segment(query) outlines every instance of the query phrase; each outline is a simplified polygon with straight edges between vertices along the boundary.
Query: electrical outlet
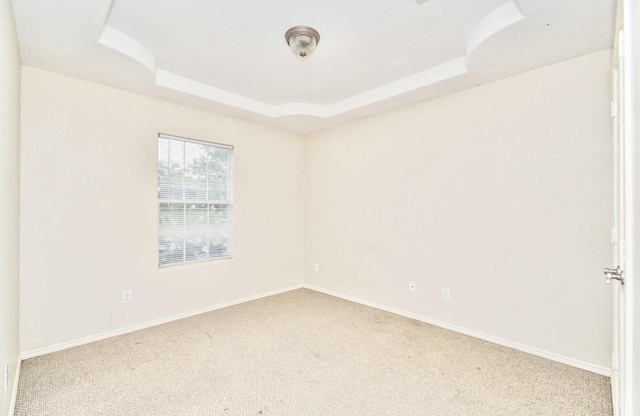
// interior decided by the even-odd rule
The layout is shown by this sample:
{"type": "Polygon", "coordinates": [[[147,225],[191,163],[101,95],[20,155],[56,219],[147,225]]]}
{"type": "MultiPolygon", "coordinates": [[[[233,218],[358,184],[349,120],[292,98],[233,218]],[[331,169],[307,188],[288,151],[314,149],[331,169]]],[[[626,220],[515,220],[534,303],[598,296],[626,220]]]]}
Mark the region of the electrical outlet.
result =
{"type": "Polygon", "coordinates": [[[416,282],[414,281],[410,281],[409,284],[409,290],[413,292],[416,292],[417,290],[416,282]]]}
{"type": "Polygon", "coordinates": [[[313,271],[315,272],[319,272],[319,263],[313,263],[313,271]]]}
{"type": "Polygon", "coordinates": [[[122,292],[122,303],[128,303],[132,302],[132,291],[130,290],[126,290],[122,292]]]}
{"type": "Polygon", "coordinates": [[[442,298],[445,300],[450,300],[450,288],[443,287],[442,290],[442,298]]]}
{"type": "Polygon", "coordinates": [[[3,376],[4,382],[3,380],[4,389],[5,393],[8,389],[9,379],[9,364],[10,363],[6,362],[4,368],[4,378],[3,376]]]}

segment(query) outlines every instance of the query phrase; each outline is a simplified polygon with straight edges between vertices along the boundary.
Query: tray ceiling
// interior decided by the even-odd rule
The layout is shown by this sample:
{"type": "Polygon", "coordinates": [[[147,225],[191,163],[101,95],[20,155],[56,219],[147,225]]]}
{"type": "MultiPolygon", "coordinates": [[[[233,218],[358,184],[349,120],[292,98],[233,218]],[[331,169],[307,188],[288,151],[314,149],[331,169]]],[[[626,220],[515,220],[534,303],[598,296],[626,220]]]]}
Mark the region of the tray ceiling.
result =
{"type": "Polygon", "coordinates": [[[374,0],[294,0],[246,1],[210,0],[91,0],[13,0],[23,64],[138,93],[306,134],[348,121],[388,111],[571,58],[605,49],[612,46],[614,0],[374,0]],[[288,28],[305,24],[318,30],[322,38],[314,54],[303,61],[291,53],[283,37],[288,28]]]}

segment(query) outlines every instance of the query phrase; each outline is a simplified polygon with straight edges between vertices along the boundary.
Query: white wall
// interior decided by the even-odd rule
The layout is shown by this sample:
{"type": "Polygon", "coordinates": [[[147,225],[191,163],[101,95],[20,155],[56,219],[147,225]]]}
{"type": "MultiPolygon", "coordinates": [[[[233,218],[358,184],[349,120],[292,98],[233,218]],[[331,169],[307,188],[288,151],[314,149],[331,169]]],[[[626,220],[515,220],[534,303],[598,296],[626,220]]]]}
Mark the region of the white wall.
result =
{"type": "Polygon", "coordinates": [[[24,353],[193,310],[302,283],[303,270],[304,192],[304,142],[301,136],[125,92],[23,66],[22,128],[21,245],[21,349],[24,353]],[[232,261],[223,260],[157,269],[157,136],[159,132],[235,146],[234,160],[235,220],[235,257],[232,261]],[[120,304],[123,289],[133,289],[133,304],[120,304]]]}
{"type": "Polygon", "coordinates": [[[8,414],[11,404],[19,352],[19,334],[18,330],[19,316],[19,201],[20,167],[20,58],[13,14],[12,4],[10,0],[0,0],[0,212],[0,383],[0,414],[8,414]],[[10,379],[7,391],[4,390],[4,371],[6,362],[9,364],[10,379]]]}
{"type": "Polygon", "coordinates": [[[612,185],[609,105],[610,101],[610,51],[603,51],[379,116],[344,125],[311,136],[307,141],[305,168],[305,282],[332,291],[401,310],[592,365],[610,368],[611,346],[611,289],[603,284],[602,267],[611,262],[610,238],[612,185]],[[451,301],[441,299],[441,287],[451,288],[451,301]],[[408,292],[409,280],[417,281],[417,293],[408,292]],[[320,272],[312,272],[312,262],[320,263],[320,272]]]}

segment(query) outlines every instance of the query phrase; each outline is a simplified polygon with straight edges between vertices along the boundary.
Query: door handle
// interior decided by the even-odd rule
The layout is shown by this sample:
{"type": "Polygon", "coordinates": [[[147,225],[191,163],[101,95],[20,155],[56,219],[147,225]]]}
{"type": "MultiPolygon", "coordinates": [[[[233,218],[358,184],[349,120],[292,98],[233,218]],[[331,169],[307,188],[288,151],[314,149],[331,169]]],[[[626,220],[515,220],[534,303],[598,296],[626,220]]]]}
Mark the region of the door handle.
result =
{"type": "Polygon", "coordinates": [[[611,283],[611,280],[616,280],[620,281],[621,284],[624,285],[623,271],[621,270],[620,266],[618,266],[614,269],[608,268],[604,268],[604,273],[606,277],[605,283],[608,285],[611,283]]]}

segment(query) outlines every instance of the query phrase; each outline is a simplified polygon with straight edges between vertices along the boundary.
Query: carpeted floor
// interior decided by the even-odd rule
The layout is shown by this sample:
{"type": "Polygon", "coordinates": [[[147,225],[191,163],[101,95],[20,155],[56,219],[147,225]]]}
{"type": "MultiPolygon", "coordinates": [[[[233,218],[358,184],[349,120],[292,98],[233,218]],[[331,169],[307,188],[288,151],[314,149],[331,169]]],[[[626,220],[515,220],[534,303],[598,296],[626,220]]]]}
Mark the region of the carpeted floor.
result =
{"type": "Polygon", "coordinates": [[[609,378],[601,376],[416,321],[305,289],[301,289],[25,361],[22,365],[15,416],[146,415],[302,416],[311,415],[341,416],[374,415],[405,416],[412,415],[599,416],[612,414],[609,378]]]}

